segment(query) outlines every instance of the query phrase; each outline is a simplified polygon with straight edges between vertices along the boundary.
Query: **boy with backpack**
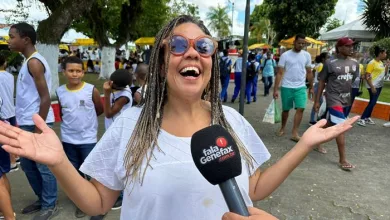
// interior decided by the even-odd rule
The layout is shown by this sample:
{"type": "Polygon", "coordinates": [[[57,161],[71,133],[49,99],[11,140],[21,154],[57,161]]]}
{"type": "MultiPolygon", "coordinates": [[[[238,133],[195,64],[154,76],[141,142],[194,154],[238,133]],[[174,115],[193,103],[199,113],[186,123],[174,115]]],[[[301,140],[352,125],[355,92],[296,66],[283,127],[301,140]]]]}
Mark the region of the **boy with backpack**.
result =
{"type": "Polygon", "coordinates": [[[254,102],[256,102],[257,84],[258,75],[260,67],[260,64],[256,61],[255,56],[254,54],[249,54],[248,58],[247,67],[246,87],[245,93],[247,100],[247,104],[250,104],[251,98],[251,96],[254,96],[253,101],[254,102]],[[253,85],[256,84],[256,86],[253,85]]]}
{"type": "Polygon", "coordinates": [[[276,61],[272,58],[271,57],[271,51],[267,51],[266,55],[266,59],[263,60],[261,67],[264,85],[264,96],[265,96],[269,95],[269,91],[273,84],[273,79],[275,71],[276,65],[276,61]]]}
{"type": "Polygon", "coordinates": [[[230,79],[230,75],[232,62],[230,58],[228,56],[228,52],[229,51],[225,50],[223,52],[223,57],[221,57],[219,66],[220,70],[220,77],[222,88],[221,94],[221,98],[223,102],[226,102],[228,97],[227,92],[228,87],[230,79]]]}

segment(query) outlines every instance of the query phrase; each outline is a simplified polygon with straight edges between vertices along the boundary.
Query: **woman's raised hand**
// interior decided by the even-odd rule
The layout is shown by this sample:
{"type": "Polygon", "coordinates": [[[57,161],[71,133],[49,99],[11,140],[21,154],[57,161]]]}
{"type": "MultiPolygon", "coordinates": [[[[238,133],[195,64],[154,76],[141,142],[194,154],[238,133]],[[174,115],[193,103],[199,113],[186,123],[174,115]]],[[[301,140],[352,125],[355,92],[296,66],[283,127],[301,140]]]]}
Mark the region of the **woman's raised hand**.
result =
{"type": "Polygon", "coordinates": [[[5,145],[2,146],[4,150],[12,154],[30,159],[42,164],[45,164],[49,166],[54,166],[60,164],[66,157],[63,148],[62,144],[59,139],[55,132],[50,128],[49,128],[45,122],[39,115],[35,114],[33,117],[33,120],[37,128],[43,132],[41,134],[24,131],[16,127],[14,127],[3,122],[0,122],[0,143],[5,145]]]}
{"type": "Polygon", "coordinates": [[[343,123],[333,126],[326,128],[324,128],[327,122],[325,119],[321,120],[314,125],[309,128],[303,135],[300,141],[312,147],[314,147],[318,145],[329,141],[344,133],[352,128],[352,124],[356,122],[359,118],[359,116],[355,116],[355,117],[348,119],[343,123]]]}

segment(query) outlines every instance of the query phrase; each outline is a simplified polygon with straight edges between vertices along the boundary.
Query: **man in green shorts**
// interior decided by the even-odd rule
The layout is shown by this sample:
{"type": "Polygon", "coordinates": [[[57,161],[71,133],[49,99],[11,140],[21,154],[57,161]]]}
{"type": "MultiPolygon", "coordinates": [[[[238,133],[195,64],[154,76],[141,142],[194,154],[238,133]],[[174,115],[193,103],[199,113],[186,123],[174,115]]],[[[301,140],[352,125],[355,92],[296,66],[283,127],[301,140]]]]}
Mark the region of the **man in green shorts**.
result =
{"type": "Polygon", "coordinates": [[[305,35],[301,34],[297,34],[294,43],[294,48],[282,54],[278,66],[279,68],[276,77],[273,95],[275,99],[279,99],[279,85],[282,80],[281,90],[282,108],[282,125],[276,136],[283,136],[290,109],[295,108],[296,112],[294,117],[294,121],[291,140],[298,142],[300,138],[298,131],[302,118],[304,109],[305,109],[307,101],[307,95],[306,78],[308,79],[310,87],[309,90],[312,98],[314,94],[313,88],[313,76],[311,68],[311,57],[309,53],[303,50],[302,49],[306,46],[305,35]]]}

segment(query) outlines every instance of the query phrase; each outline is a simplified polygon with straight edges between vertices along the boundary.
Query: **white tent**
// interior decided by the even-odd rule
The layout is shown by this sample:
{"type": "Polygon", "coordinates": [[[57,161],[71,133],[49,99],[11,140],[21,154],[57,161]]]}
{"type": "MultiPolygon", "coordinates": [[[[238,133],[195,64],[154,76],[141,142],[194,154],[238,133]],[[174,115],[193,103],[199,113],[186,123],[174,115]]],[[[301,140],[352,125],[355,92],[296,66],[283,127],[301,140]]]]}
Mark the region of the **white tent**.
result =
{"type": "Polygon", "coordinates": [[[375,37],[375,33],[371,31],[370,32],[360,19],[348,23],[321,35],[319,39],[322,40],[336,40],[342,37],[347,37],[358,40],[362,40],[366,41],[369,40],[373,40],[375,37]]]}

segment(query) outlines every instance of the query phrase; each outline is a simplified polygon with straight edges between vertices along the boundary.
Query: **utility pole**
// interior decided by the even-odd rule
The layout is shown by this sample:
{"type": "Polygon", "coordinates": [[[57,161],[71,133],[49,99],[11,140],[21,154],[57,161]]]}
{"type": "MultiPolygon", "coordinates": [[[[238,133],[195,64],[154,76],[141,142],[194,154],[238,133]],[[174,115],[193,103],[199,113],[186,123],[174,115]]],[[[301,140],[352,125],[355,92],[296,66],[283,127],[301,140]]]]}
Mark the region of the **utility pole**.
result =
{"type": "Polygon", "coordinates": [[[248,51],[248,41],[249,27],[250,7],[250,0],[246,0],[245,20],[244,36],[243,45],[243,54],[242,69],[241,82],[240,95],[239,114],[244,115],[245,92],[246,82],[247,65],[248,51]]]}
{"type": "Polygon", "coordinates": [[[232,4],[232,11],[231,26],[231,40],[230,38],[231,42],[231,45],[233,45],[233,26],[234,20],[233,22],[234,18],[234,0],[228,0],[228,2],[232,4]]]}

